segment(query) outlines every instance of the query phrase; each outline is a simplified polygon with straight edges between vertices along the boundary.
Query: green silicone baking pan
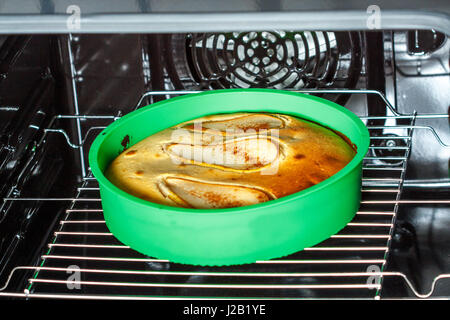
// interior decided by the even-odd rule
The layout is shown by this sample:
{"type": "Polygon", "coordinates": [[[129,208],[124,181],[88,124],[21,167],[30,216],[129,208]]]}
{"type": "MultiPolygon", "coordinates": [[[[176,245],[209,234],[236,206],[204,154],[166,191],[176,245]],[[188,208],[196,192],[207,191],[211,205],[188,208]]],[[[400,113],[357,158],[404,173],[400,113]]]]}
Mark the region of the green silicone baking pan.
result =
{"type": "Polygon", "coordinates": [[[187,95],[152,104],[127,114],[104,129],[93,142],[89,154],[89,161],[92,172],[98,181],[106,225],[118,240],[145,255],[178,263],[201,265],[224,265],[243,264],[285,256],[315,245],[341,230],[354,216],[359,206],[362,169],[362,160],[369,147],[369,133],[363,122],[350,111],[328,100],[299,93],[268,89],[227,89],[187,95]],[[318,184],[289,196],[259,204],[244,207],[220,209],[197,209],[173,207],[150,202],[131,195],[118,188],[105,177],[104,172],[113,159],[123,151],[125,142],[130,146],[155,133],[183,122],[207,115],[238,112],[266,112],[287,114],[315,122],[344,134],[357,148],[357,155],[338,173],[318,184]]]}

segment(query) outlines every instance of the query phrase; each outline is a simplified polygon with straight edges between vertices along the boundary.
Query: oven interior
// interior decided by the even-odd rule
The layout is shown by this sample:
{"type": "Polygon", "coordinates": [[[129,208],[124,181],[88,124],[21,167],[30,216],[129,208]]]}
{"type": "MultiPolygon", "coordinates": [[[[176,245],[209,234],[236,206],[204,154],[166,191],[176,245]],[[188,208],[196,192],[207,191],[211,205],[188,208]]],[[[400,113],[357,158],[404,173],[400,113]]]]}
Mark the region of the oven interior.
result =
{"type": "Polygon", "coordinates": [[[273,31],[202,33],[6,35],[0,37],[0,296],[16,298],[137,298],[148,299],[164,297],[307,298],[350,298],[369,299],[450,297],[450,255],[449,166],[450,42],[447,35],[434,30],[334,31],[273,31]],[[110,123],[137,108],[176,96],[208,90],[257,87],[299,91],[332,100],[352,110],[367,124],[371,135],[371,146],[364,161],[361,206],[353,221],[342,231],[316,246],[286,257],[245,265],[222,267],[202,267],[177,264],[141,255],[117,241],[104,224],[97,182],[90,172],[87,157],[90,145],[97,134],[110,123]]]}

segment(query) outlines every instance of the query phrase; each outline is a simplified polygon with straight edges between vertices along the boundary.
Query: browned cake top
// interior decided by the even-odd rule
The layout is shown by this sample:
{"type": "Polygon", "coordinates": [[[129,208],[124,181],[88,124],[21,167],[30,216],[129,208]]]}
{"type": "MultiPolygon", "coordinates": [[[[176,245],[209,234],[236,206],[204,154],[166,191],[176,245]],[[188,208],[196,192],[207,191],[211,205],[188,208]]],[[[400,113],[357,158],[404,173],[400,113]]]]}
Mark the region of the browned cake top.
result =
{"type": "Polygon", "coordinates": [[[314,185],[328,178],[343,168],[355,155],[353,148],[335,132],[315,123],[290,116],[279,114],[251,113],[237,113],[209,116],[189,121],[167,129],[150,136],[121,153],[108,167],[106,175],[113,183],[126,192],[149,201],[167,205],[200,208],[222,208],[243,206],[268,201],[294,193],[314,185]]]}

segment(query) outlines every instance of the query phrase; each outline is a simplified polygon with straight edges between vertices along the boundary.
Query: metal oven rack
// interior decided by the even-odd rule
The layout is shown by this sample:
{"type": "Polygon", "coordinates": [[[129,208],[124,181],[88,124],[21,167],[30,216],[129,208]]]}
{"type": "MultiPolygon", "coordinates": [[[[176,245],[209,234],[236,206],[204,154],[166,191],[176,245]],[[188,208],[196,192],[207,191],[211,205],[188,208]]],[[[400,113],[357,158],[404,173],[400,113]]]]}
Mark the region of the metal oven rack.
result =
{"type": "MultiPolygon", "coordinates": [[[[372,142],[381,142],[372,144],[363,164],[362,199],[360,208],[355,217],[341,232],[315,246],[283,258],[261,261],[248,265],[221,267],[198,267],[171,263],[167,261],[144,256],[119,242],[108,230],[103,219],[98,184],[87,168],[83,175],[83,180],[73,198],[5,198],[4,201],[65,201],[69,203],[56,229],[46,251],[35,266],[19,266],[13,269],[4,285],[0,289],[0,296],[32,298],[125,299],[218,298],[227,297],[250,298],[355,298],[380,299],[383,279],[387,277],[402,277],[416,297],[425,298],[432,296],[436,284],[440,279],[449,278],[449,274],[441,274],[433,280],[430,292],[421,295],[403,273],[385,271],[386,264],[399,206],[414,203],[436,203],[449,204],[449,200],[405,200],[401,197],[408,159],[412,145],[412,136],[415,129],[430,130],[441,145],[448,148],[433,128],[415,125],[415,120],[421,118],[448,118],[448,115],[403,115],[396,112],[381,92],[369,90],[301,90],[306,93],[374,94],[383,100],[392,115],[379,117],[360,116],[362,120],[387,120],[384,125],[368,125],[369,132],[384,130],[398,133],[395,137],[371,135],[372,142]],[[8,292],[8,283],[18,272],[33,272],[22,292],[8,292]],[[396,150],[396,156],[382,156],[376,150],[396,150]],[[389,142],[397,139],[403,141],[394,146],[389,142]]],[[[78,122],[99,119],[114,121],[118,116],[59,115],[55,117],[50,126],[45,129],[46,134],[55,133],[64,135],[70,147],[79,149],[82,163],[86,159],[88,135],[105,127],[93,126],[84,131],[84,136],[79,129],[78,143],[74,143],[64,130],[55,128],[56,119],[71,119],[78,122]]],[[[170,96],[193,93],[192,91],[145,92],[136,107],[140,107],[146,98],[157,95],[170,96]]]]}

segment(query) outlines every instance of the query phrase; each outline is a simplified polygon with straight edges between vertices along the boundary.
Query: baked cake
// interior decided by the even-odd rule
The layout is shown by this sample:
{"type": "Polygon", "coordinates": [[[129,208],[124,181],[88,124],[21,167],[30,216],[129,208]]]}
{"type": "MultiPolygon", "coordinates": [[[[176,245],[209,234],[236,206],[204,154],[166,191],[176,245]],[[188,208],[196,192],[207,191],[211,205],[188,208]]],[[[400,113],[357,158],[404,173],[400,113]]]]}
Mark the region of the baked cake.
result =
{"type": "Polygon", "coordinates": [[[130,194],[149,201],[166,205],[193,208],[224,208],[245,206],[268,201],[289,195],[317,184],[335,174],[351,161],[355,154],[355,147],[341,134],[310,121],[283,114],[267,113],[235,113],[208,116],[185,122],[152,135],[134,145],[121,153],[108,167],[106,175],[115,185],[130,194]]]}

